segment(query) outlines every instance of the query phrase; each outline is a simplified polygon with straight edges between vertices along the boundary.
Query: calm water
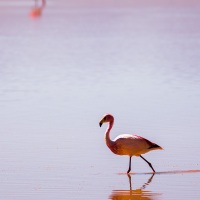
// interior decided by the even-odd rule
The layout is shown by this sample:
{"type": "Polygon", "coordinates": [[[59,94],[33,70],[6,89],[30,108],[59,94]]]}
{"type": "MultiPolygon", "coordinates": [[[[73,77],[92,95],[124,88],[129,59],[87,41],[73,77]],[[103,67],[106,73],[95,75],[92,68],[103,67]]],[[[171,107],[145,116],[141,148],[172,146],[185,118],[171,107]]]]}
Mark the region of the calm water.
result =
{"type": "Polygon", "coordinates": [[[162,4],[157,1],[150,1],[146,4],[141,1],[114,1],[110,0],[64,1],[49,0],[40,17],[30,14],[34,6],[34,1],[0,0],[0,123],[1,127],[0,154],[0,199],[4,200],[73,199],[182,199],[200,199],[200,153],[199,149],[200,131],[200,4],[194,1],[186,2],[167,1],[162,4]],[[166,150],[152,152],[143,156],[151,162],[158,173],[152,177],[151,170],[141,158],[133,158],[132,164],[133,172],[129,178],[125,173],[128,167],[128,157],[122,157],[112,154],[104,143],[104,134],[106,125],[99,129],[98,123],[102,116],[109,112],[115,116],[115,124],[111,134],[112,139],[120,133],[136,133],[162,146],[166,150]]]}

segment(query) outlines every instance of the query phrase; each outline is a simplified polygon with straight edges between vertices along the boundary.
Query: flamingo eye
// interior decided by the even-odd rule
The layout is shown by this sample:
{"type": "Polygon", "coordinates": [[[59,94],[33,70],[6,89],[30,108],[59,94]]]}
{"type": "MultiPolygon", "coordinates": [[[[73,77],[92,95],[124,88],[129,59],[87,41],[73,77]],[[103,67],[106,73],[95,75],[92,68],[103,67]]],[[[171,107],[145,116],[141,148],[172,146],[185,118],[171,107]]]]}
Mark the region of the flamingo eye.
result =
{"type": "Polygon", "coordinates": [[[104,117],[104,121],[106,121],[106,119],[108,118],[104,117]]]}

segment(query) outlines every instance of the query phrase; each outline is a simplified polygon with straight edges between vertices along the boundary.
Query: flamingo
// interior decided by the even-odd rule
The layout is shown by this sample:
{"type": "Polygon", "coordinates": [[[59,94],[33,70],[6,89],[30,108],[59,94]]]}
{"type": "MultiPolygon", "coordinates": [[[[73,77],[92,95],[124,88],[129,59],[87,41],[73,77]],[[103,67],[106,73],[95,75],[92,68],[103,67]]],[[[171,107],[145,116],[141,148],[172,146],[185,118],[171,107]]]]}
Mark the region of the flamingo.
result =
{"type": "Polygon", "coordinates": [[[110,132],[113,126],[114,122],[114,117],[110,114],[105,114],[99,123],[100,127],[101,127],[103,123],[109,123],[108,127],[105,133],[105,140],[106,144],[111,151],[115,154],[120,155],[128,155],[129,157],[129,167],[127,173],[128,175],[131,170],[131,160],[132,156],[138,156],[142,158],[149,166],[153,171],[154,174],[155,172],[155,171],[151,163],[146,160],[141,154],[144,154],[150,151],[155,150],[162,150],[163,148],[156,144],[142,137],[137,135],[123,134],[118,136],[113,140],[110,139],[110,132]]]}
{"type": "Polygon", "coordinates": [[[41,16],[42,14],[42,12],[46,4],[46,0],[41,0],[41,4],[39,7],[38,2],[38,0],[35,0],[35,5],[31,10],[29,14],[31,17],[36,18],[41,16]]]}

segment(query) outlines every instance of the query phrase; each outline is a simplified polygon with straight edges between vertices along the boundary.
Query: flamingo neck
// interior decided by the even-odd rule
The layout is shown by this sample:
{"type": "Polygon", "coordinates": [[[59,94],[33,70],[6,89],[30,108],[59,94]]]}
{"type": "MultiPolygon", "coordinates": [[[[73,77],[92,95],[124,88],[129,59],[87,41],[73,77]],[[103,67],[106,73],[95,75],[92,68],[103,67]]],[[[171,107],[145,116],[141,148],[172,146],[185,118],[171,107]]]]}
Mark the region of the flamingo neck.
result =
{"type": "Polygon", "coordinates": [[[114,121],[110,121],[107,129],[105,133],[105,140],[108,147],[111,147],[113,143],[113,142],[110,138],[110,132],[113,126],[114,121]]]}

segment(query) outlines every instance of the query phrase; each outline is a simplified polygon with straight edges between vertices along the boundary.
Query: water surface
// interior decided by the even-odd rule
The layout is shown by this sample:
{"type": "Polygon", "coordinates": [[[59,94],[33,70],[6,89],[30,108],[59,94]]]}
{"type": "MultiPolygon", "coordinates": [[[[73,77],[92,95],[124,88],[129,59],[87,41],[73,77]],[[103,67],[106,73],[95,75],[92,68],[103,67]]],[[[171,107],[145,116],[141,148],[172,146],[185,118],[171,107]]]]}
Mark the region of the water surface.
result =
{"type": "Polygon", "coordinates": [[[199,3],[194,1],[186,2],[172,1],[160,3],[154,0],[148,3],[136,1],[95,1],[78,2],[62,1],[48,1],[40,16],[30,17],[30,11],[34,6],[34,2],[8,0],[0,2],[0,120],[1,124],[0,157],[1,162],[0,173],[1,179],[0,195],[1,199],[124,199],[132,198],[149,199],[199,199],[200,157],[199,149],[200,113],[200,30],[199,26],[200,16],[200,10],[199,3]],[[155,151],[143,156],[151,162],[158,173],[151,178],[150,169],[142,159],[134,157],[132,162],[131,187],[129,178],[125,173],[128,167],[128,157],[114,156],[105,145],[103,135],[107,125],[99,128],[98,123],[102,116],[109,112],[115,116],[115,124],[111,134],[112,139],[120,133],[135,133],[149,139],[163,147],[165,151],[155,151]]]}

